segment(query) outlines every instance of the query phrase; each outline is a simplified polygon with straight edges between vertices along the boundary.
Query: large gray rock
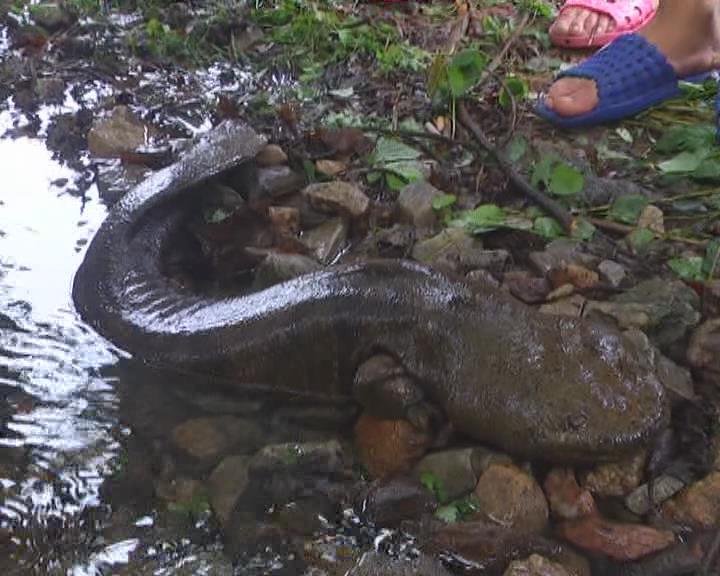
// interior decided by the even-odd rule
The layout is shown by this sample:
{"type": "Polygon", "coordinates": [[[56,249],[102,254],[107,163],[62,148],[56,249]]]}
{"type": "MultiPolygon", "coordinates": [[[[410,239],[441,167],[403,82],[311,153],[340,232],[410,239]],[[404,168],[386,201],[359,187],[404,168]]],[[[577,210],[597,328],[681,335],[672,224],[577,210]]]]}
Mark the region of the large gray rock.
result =
{"type": "Polygon", "coordinates": [[[398,196],[397,205],[398,215],[403,221],[408,222],[421,229],[433,227],[437,222],[437,217],[433,205],[433,199],[440,196],[444,193],[425,181],[419,181],[407,185],[400,192],[398,196]]]}

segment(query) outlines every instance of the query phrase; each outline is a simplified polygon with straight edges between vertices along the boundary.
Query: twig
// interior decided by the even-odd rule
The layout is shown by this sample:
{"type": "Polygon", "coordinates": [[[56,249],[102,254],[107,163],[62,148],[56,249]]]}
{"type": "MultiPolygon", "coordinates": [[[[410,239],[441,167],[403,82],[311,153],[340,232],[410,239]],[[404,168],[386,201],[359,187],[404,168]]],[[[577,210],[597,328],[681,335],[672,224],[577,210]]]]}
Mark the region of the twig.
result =
{"type": "Polygon", "coordinates": [[[478,89],[488,80],[503,61],[507,53],[524,31],[530,20],[530,13],[525,13],[515,29],[509,37],[501,49],[483,71],[476,87],[478,89]]]}
{"type": "Polygon", "coordinates": [[[501,151],[492,145],[478,125],[470,116],[463,102],[458,102],[458,113],[460,122],[467,128],[479,144],[492,156],[514,187],[529,199],[538,205],[558,221],[567,233],[571,233],[573,218],[564,207],[535,188],[517,171],[501,151]]]}
{"type": "MultiPolygon", "coordinates": [[[[607,220],[595,218],[588,218],[589,222],[599,229],[618,234],[625,235],[629,234],[635,230],[634,227],[607,220]]],[[[682,243],[702,248],[707,247],[709,241],[703,240],[699,240],[668,234],[662,234],[651,230],[657,238],[664,240],[682,243]]]]}

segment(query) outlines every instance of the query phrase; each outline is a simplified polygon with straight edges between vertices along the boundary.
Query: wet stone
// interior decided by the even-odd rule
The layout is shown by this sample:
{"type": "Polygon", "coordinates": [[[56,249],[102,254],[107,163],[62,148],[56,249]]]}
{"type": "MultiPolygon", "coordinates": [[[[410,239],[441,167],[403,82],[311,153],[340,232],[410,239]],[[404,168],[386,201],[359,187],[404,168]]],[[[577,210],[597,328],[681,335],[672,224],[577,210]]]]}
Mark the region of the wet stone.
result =
{"type": "Polygon", "coordinates": [[[565,298],[542,305],[539,308],[539,312],[546,314],[560,316],[565,316],[575,318],[579,318],[582,314],[586,299],[582,296],[578,294],[574,294],[568,298],[565,298]]]}
{"type": "Polygon", "coordinates": [[[426,433],[419,431],[408,422],[404,420],[382,420],[363,412],[355,425],[355,445],[359,459],[374,479],[389,476],[393,474],[408,472],[417,461],[424,455],[432,440],[426,433]]]}
{"type": "Polygon", "coordinates": [[[715,318],[705,322],[694,331],[691,338],[687,353],[688,360],[692,367],[696,369],[720,375],[720,318],[715,318]]]}
{"type": "Polygon", "coordinates": [[[703,291],[703,315],[708,318],[720,316],[720,279],[715,279],[705,283],[703,291]]]}
{"type": "Polygon", "coordinates": [[[309,184],[302,192],[303,196],[307,199],[312,207],[319,210],[331,213],[350,216],[352,218],[358,218],[366,214],[370,206],[370,201],[366,194],[355,185],[347,182],[335,181],[331,182],[309,184]]]}
{"type": "Polygon", "coordinates": [[[635,489],[642,483],[646,458],[646,452],[643,450],[618,462],[602,464],[582,474],[580,482],[581,486],[596,495],[605,497],[614,496],[625,496],[635,489]]]}
{"type": "Polygon", "coordinates": [[[416,520],[427,513],[432,513],[437,505],[433,494],[417,480],[404,476],[390,478],[382,478],[373,482],[358,496],[356,510],[362,510],[362,515],[369,521],[380,527],[395,527],[407,520],[416,520]]]}
{"type": "Polygon", "coordinates": [[[465,230],[458,228],[447,228],[431,238],[418,242],[414,246],[412,252],[412,258],[422,263],[431,264],[443,258],[453,258],[455,255],[475,249],[482,249],[482,241],[467,234],[465,230]]]}
{"type": "Polygon", "coordinates": [[[502,576],[570,576],[570,573],[562,565],[552,561],[540,555],[535,554],[524,560],[517,560],[511,563],[502,576]]]}
{"type": "Polygon", "coordinates": [[[529,256],[530,261],[538,273],[545,277],[553,270],[562,269],[571,264],[576,264],[590,268],[594,268],[597,262],[597,258],[587,254],[582,251],[582,244],[568,239],[558,239],[549,243],[542,252],[532,252],[529,256]]]}
{"type": "Polygon", "coordinates": [[[375,551],[365,553],[353,568],[348,572],[346,576],[453,576],[442,565],[439,561],[428,556],[422,555],[414,559],[404,559],[394,558],[375,551]]]}
{"type": "Polygon", "coordinates": [[[720,527],[720,472],[713,472],[701,480],[691,485],[663,506],[663,515],[675,522],[698,528],[712,529],[720,527]]]}
{"type": "Polygon", "coordinates": [[[252,457],[245,455],[238,455],[225,458],[212,472],[208,481],[208,487],[210,494],[210,500],[212,508],[221,525],[225,527],[237,500],[248,485],[249,464],[252,457]]]}
{"type": "Polygon", "coordinates": [[[348,168],[345,163],[340,161],[327,159],[321,159],[316,162],[316,169],[321,173],[332,177],[342,173],[348,168]]]}
{"type": "MultiPolygon", "coordinates": [[[[252,178],[248,173],[240,172],[232,185],[247,194],[249,202],[255,202],[266,201],[290,195],[300,190],[305,183],[305,176],[284,165],[278,166],[262,167],[257,170],[252,178]]],[[[246,171],[252,171],[249,166],[246,171]]]]}
{"type": "Polygon", "coordinates": [[[124,165],[120,160],[114,160],[110,162],[97,163],[97,186],[101,198],[106,204],[111,205],[115,203],[128,191],[144,179],[148,172],[148,169],[141,165],[135,164],[124,165]]]}
{"type": "Polygon", "coordinates": [[[569,468],[554,468],[547,475],[544,482],[544,490],[554,517],[567,520],[577,519],[595,512],[595,503],[592,495],[589,491],[580,487],[576,479],[574,471],[569,468]]]}
{"type": "Polygon", "coordinates": [[[400,191],[397,201],[397,208],[399,217],[402,221],[410,223],[420,229],[427,228],[432,228],[437,222],[437,217],[432,205],[435,198],[440,196],[444,193],[425,181],[419,181],[407,185],[400,191]]]}
{"type": "Polygon", "coordinates": [[[626,562],[639,559],[662,550],[672,545],[676,541],[673,532],[639,524],[628,524],[612,522],[597,515],[591,515],[578,520],[565,522],[557,526],[557,531],[560,536],[579,548],[588,552],[609,557],[615,560],[626,562]]]}
{"type": "Polygon", "coordinates": [[[273,230],[277,235],[284,236],[292,236],[297,234],[300,230],[301,224],[300,212],[296,207],[276,206],[271,206],[268,210],[268,214],[273,230]]]}
{"type": "Polygon", "coordinates": [[[625,268],[621,265],[611,260],[603,260],[598,266],[598,270],[603,280],[613,287],[616,288],[620,287],[627,275],[625,268]]]}
{"type": "Polygon", "coordinates": [[[327,264],[331,263],[339,255],[342,248],[344,247],[348,232],[347,225],[343,218],[334,218],[308,231],[304,232],[302,236],[302,241],[320,263],[327,264]]]}
{"type": "Polygon", "coordinates": [[[542,490],[533,477],[516,466],[510,465],[493,464],[482,474],[474,491],[478,512],[473,519],[498,523],[520,534],[532,534],[539,533],[545,528],[548,518],[548,505],[542,490]]]}
{"type": "Polygon", "coordinates": [[[344,465],[344,452],[340,443],[335,439],[324,442],[294,443],[292,442],[265,446],[252,458],[251,467],[252,472],[262,471],[266,473],[286,473],[290,471],[306,474],[335,474],[340,472],[344,465]]]}
{"type": "Polygon", "coordinates": [[[252,452],[263,444],[265,435],[255,421],[231,416],[221,416],[189,420],[175,427],[171,434],[172,442],[180,451],[197,460],[210,465],[231,449],[246,453],[252,452]]]}
{"type": "Polygon", "coordinates": [[[270,252],[257,268],[255,274],[253,285],[253,289],[258,290],[263,289],[273,285],[320,269],[321,267],[316,260],[309,257],[297,254],[290,254],[270,252]]]}
{"type": "Polygon", "coordinates": [[[89,151],[96,157],[110,158],[120,156],[122,153],[132,151],[146,144],[147,127],[125,106],[119,106],[114,109],[109,117],[97,119],[88,133],[87,137],[89,151]]]}
{"type": "MultiPolygon", "coordinates": [[[[656,507],[675,495],[685,487],[686,483],[672,476],[667,475],[663,475],[653,481],[652,490],[652,505],[656,507]]],[[[625,498],[625,505],[630,511],[639,516],[643,516],[651,510],[650,491],[649,484],[646,483],[638,487],[625,498]]]]}
{"type": "Polygon", "coordinates": [[[525,271],[514,271],[503,274],[503,286],[507,287],[511,294],[518,299],[527,304],[538,304],[544,302],[550,292],[551,287],[545,278],[533,276],[525,271]]]}
{"type": "Polygon", "coordinates": [[[473,447],[429,453],[413,468],[413,475],[420,480],[426,474],[430,474],[439,481],[446,499],[453,500],[468,494],[476,487],[478,477],[473,467],[473,447]]]}
{"type": "Polygon", "coordinates": [[[282,148],[276,144],[268,144],[256,155],[255,160],[259,166],[266,167],[287,164],[288,160],[288,156],[282,148]]]}

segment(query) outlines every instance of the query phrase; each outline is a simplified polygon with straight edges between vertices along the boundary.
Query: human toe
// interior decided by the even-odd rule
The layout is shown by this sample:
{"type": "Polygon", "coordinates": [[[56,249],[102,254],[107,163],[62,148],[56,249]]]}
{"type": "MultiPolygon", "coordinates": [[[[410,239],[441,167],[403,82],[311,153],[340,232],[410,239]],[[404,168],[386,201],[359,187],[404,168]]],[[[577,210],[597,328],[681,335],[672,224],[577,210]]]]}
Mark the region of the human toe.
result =
{"type": "Polygon", "coordinates": [[[559,79],[550,87],[544,101],[546,106],[562,116],[577,116],[588,112],[592,110],[597,106],[598,102],[597,90],[595,84],[592,80],[581,78],[573,78],[569,77],[559,79]]]}

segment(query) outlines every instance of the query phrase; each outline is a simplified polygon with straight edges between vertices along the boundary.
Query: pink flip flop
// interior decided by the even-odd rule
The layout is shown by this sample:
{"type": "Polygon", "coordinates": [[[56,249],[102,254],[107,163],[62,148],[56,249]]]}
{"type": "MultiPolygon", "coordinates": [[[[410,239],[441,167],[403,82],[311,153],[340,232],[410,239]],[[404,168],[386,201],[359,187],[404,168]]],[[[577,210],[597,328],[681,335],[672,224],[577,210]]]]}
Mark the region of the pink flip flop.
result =
{"type": "Polygon", "coordinates": [[[569,8],[582,8],[601,14],[609,16],[615,23],[614,29],[610,32],[594,37],[585,36],[580,34],[576,35],[550,34],[550,38],[553,44],[559,47],[578,48],[600,47],[609,43],[619,36],[637,31],[650,21],[656,13],[656,9],[653,5],[653,0],[567,0],[560,10],[560,14],[569,8]]]}

